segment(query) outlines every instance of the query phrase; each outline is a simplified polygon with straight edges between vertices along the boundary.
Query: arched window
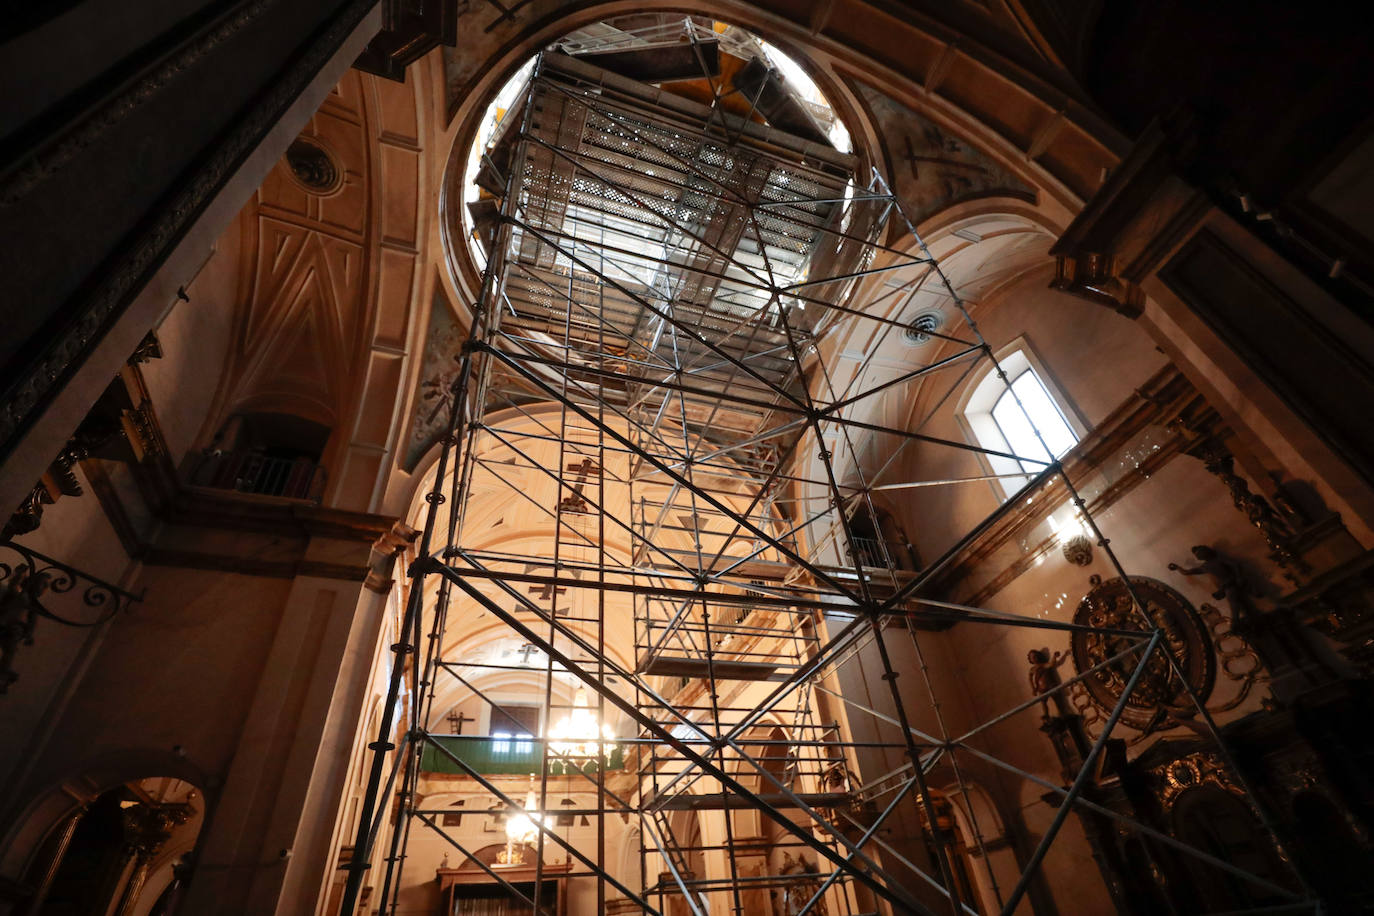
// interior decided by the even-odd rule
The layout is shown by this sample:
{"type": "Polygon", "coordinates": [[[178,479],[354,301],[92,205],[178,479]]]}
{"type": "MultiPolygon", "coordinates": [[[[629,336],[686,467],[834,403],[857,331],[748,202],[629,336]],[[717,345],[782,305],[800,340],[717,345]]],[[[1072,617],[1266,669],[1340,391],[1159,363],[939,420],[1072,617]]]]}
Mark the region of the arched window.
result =
{"type": "Polygon", "coordinates": [[[1025,460],[995,455],[980,455],[984,467],[992,474],[999,475],[997,482],[1004,498],[1009,497],[1044,469],[1040,462],[1062,457],[1079,441],[1083,428],[1025,341],[1018,341],[998,355],[998,361],[1006,376],[1005,383],[991,367],[968,389],[959,416],[973,442],[983,448],[1009,453],[1025,460]]]}

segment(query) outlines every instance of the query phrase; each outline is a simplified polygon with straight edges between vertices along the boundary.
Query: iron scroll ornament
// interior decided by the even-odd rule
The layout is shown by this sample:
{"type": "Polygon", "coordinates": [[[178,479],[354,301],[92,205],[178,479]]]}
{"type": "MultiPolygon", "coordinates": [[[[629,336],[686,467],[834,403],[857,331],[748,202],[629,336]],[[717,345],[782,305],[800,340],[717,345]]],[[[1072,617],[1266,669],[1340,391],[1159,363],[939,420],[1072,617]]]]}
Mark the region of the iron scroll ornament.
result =
{"type": "Polygon", "coordinates": [[[12,665],[20,645],[33,645],[37,621],[42,618],[67,627],[90,628],[101,625],[143,597],[117,587],[23,545],[10,541],[0,542],[0,695],[19,677],[12,665]]]}
{"type": "MultiPolygon", "coordinates": [[[[1076,608],[1072,622],[1085,627],[1148,632],[1158,627],[1164,636],[1161,649],[1171,654],[1179,666],[1176,672],[1162,652],[1156,652],[1147,664],[1145,674],[1132,696],[1128,698],[1120,721],[1145,734],[1168,725],[1172,716],[1190,718],[1195,711],[1179,671],[1198,700],[1205,703],[1214,688],[1216,663],[1207,626],[1192,605],[1180,594],[1159,580],[1130,576],[1130,590],[1120,577],[1104,581],[1096,574],[1089,579],[1092,587],[1076,608]],[[1143,604],[1144,618],[1134,605],[1130,592],[1143,604]]],[[[1084,629],[1074,632],[1070,641],[1075,672],[1081,674],[1130,648],[1138,639],[1084,629]]],[[[1119,661],[1105,666],[1082,679],[1087,698],[1102,711],[1114,709],[1140,657],[1131,653],[1119,661]]]]}

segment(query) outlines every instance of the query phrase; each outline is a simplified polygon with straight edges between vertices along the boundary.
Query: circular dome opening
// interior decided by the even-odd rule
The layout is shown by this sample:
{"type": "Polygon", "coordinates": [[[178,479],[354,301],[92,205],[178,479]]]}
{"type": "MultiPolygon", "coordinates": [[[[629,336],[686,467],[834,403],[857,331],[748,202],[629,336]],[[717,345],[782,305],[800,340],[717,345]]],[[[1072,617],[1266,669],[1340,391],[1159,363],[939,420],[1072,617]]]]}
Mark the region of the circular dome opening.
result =
{"type": "MultiPolygon", "coordinates": [[[[639,13],[614,17],[587,25],[553,42],[546,50],[566,54],[682,97],[756,121],[768,123],[844,153],[853,152],[850,133],[832,105],[800,64],[747,29],[705,17],[672,13],[639,13]]],[[[463,166],[461,223],[475,264],[484,268],[487,256],[480,237],[492,216],[494,164],[484,162],[508,114],[517,111],[536,62],[532,57],[502,86],[481,117],[463,166]]]]}

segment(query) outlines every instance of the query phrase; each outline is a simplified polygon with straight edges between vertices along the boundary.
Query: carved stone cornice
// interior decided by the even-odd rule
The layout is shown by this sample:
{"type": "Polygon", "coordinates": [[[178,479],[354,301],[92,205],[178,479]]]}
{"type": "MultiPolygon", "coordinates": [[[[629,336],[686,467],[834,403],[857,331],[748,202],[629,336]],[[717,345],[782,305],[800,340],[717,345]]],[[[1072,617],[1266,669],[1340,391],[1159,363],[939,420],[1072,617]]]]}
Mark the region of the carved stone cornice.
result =
{"type": "Polygon", "coordinates": [[[166,523],[179,526],[210,528],[226,531],[259,533],[296,538],[325,538],[366,544],[370,548],[377,540],[391,531],[396,519],[391,517],[316,506],[289,499],[188,486],[181,489],[164,519],[166,523]]]}
{"type": "Polygon", "coordinates": [[[1107,307],[1133,319],[1143,314],[1144,298],[1140,285],[1163,260],[1167,253],[1195,227],[1210,205],[1204,195],[1177,176],[1174,165],[1188,144],[1186,125],[1167,131],[1156,121],[1145,133],[1066,229],[1049,253],[1056,258],[1056,274],[1049,286],[1107,307]]]}
{"type": "Polygon", "coordinates": [[[83,495],[83,489],[75,473],[76,465],[90,456],[92,452],[101,449],[111,440],[125,434],[124,430],[97,418],[88,417],[63,447],[29,494],[0,530],[0,541],[32,532],[41,525],[44,508],[64,496],[76,497],[83,495]]]}
{"type": "Polygon", "coordinates": [[[456,46],[460,3],[456,2],[427,2],[423,0],[383,0],[383,30],[376,35],[353,65],[361,70],[392,80],[403,81],[406,67],[439,45],[456,46]]]}
{"type": "MultiPolygon", "coordinates": [[[[90,352],[206,207],[371,9],[376,0],[350,0],[339,7],[268,91],[214,143],[211,152],[153,211],[148,219],[116,249],[118,254],[94,273],[87,285],[90,292],[65,304],[61,311],[69,320],[47,338],[28,342],[32,355],[0,393],[0,457],[9,453],[19,435],[90,352]]],[[[233,6],[157,60],[128,87],[0,179],[0,204],[20,199],[97,142],[106,133],[258,18],[281,0],[258,0],[233,6]]]]}
{"type": "Polygon", "coordinates": [[[377,515],[303,505],[295,501],[186,487],[181,490],[165,515],[157,538],[143,547],[141,559],[149,565],[171,566],[276,578],[293,578],[304,575],[365,583],[375,572],[374,544],[395,532],[396,519],[377,515]]]}
{"type": "Polygon", "coordinates": [[[379,594],[387,594],[393,586],[395,581],[391,574],[397,558],[419,537],[420,531],[398,520],[391,528],[374,542],[371,557],[364,584],[367,589],[379,594]]]}
{"type": "Polygon", "coordinates": [[[127,363],[131,367],[135,367],[152,360],[162,358],[163,354],[159,340],[156,335],[155,331],[149,331],[131,355],[127,363]]]}
{"type": "Polygon", "coordinates": [[[1219,436],[1201,436],[1189,449],[1188,453],[1202,462],[1207,471],[1218,478],[1226,488],[1236,509],[1244,514],[1249,522],[1264,538],[1270,550],[1270,556],[1292,581],[1298,581],[1296,575],[1310,572],[1311,567],[1298,553],[1295,543],[1296,532],[1291,524],[1276,512],[1265,497],[1251,492],[1249,484],[1234,471],[1235,458],[1219,436]]]}
{"type": "Polygon", "coordinates": [[[21,198],[61,169],[132,113],[157,96],[158,92],[219,46],[256,20],[273,4],[274,0],[255,0],[238,4],[208,21],[194,34],[183,37],[180,47],[169,53],[151,49],[155,58],[138,77],[77,122],[71,124],[48,143],[30,153],[23,167],[9,169],[0,183],[0,206],[8,205],[21,198]]]}
{"type": "Polygon", "coordinates": [[[1374,604],[1374,551],[1368,551],[1344,563],[1323,572],[1282,598],[1283,605],[1293,610],[1299,622],[1342,644],[1342,652],[1365,678],[1374,677],[1374,604]]]}
{"type": "Polygon", "coordinates": [[[175,828],[187,822],[195,814],[195,809],[187,804],[149,804],[141,803],[122,809],[121,814],[125,830],[126,843],[131,853],[148,858],[154,857],[170,837],[175,828]]]}
{"type": "MultiPolygon", "coordinates": [[[[166,486],[155,486],[159,478],[176,479],[166,456],[166,444],[138,364],[161,355],[155,337],[150,333],[84,419],[22,503],[0,531],[0,539],[23,535],[37,529],[41,523],[44,508],[63,496],[83,496],[83,489],[75,472],[77,464],[94,457],[124,461],[135,468],[135,479],[150,506],[159,505],[155,495],[160,489],[165,496],[166,486]]],[[[105,475],[88,466],[88,477],[95,476],[91,486],[119,533],[121,523],[115,516],[123,512],[105,475]]]]}
{"type": "Polygon", "coordinates": [[[1171,811],[1179,796],[1188,790],[1205,786],[1214,786],[1249,804],[1249,799],[1234,776],[1217,754],[1208,752],[1197,752],[1176,759],[1148,771],[1156,788],[1156,797],[1161,810],[1166,814],[1171,811]]]}
{"type": "Polygon", "coordinates": [[[183,485],[173,466],[136,358],[130,360],[5,528],[5,537],[30,532],[39,525],[44,507],[63,495],[78,496],[83,491],[72,468],[80,460],[90,486],[128,555],[146,563],[281,578],[309,575],[348,581],[366,581],[370,576],[381,589],[381,569],[390,570],[392,554],[381,560],[371,556],[374,546],[390,537],[399,545],[405,539],[391,518],[314,506],[301,501],[183,485]],[[106,469],[117,461],[127,465],[147,512],[132,512],[106,469]],[[149,515],[162,524],[154,537],[132,520],[149,515]]]}

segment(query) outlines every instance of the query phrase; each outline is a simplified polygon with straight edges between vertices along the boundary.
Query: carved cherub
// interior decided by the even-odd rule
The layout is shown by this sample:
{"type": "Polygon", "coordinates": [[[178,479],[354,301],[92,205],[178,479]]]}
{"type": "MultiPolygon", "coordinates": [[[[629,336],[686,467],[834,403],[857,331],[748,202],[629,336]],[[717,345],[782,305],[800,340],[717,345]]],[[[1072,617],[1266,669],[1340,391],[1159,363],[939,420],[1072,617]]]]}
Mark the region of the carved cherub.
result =
{"type": "Polygon", "coordinates": [[[1176,563],[1167,564],[1169,570],[1179,572],[1186,576],[1209,575],[1217,587],[1211,596],[1218,600],[1228,600],[1231,606],[1235,625],[1242,628],[1254,622],[1260,614],[1252,601],[1254,594],[1240,566],[1205,544],[1192,547],[1192,552],[1199,562],[1197,567],[1184,567],[1176,563]]]}
{"type": "MultiPolygon", "coordinates": [[[[1030,664],[1029,679],[1031,690],[1034,695],[1043,695],[1061,684],[1061,680],[1056,670],[1068,660],[1068,652],[1052,652],[1046,647],[1039,649],[1033,649],[1028,652],[1027,659],[1030,664]]],[[[1055,693],[1053,697],[1057,709],[1061,715],[1067,714],[1064,698],[1061,693],[1055,693]]],[[[1046,720],[1050,717],[1048,697],[1041,696],[1041,704],[1046,720]]]]}

